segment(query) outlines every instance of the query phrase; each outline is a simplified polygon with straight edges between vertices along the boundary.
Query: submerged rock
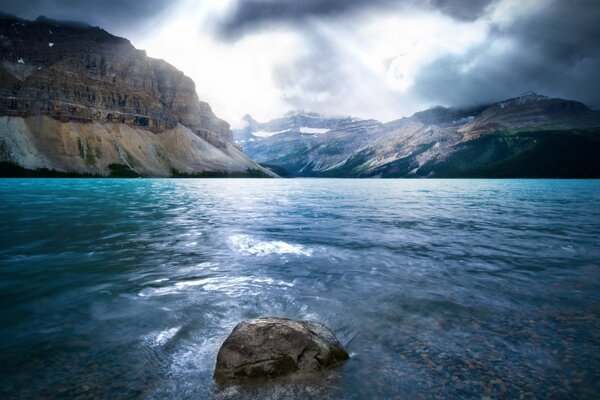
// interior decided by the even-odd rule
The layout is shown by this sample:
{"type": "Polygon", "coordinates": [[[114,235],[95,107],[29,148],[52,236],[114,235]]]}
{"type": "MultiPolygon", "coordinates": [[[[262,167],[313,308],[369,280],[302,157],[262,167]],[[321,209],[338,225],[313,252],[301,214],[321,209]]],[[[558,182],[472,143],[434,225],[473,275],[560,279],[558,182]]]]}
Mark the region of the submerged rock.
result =
{"type": "Polygon", "coordinates": [[[320,371],[338,364],[348,359],[349,355],[336,338],[333,332],[325,326],[317,322],[299,321],[282,318],[267,317],[247,320],[238,324],[223,344],[218,352],[214,376],[218,382],[222,382],[252,378],[271,378],[295,373],[320,371]]]}

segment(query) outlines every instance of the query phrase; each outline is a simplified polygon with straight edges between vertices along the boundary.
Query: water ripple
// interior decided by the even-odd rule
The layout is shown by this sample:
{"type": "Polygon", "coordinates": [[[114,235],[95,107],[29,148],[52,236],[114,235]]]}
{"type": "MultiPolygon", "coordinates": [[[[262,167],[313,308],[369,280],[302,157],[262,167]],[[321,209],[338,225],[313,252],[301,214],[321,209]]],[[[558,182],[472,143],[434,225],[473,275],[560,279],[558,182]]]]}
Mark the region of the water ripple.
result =
{"type": "Polygon", "coordinates": [[[273,254],[283,255],[284,254],[300,255],[309,257],[312,256],[313,251],[300,245],[296,245],[282,241],[260,241],[248,235],[233,235],[228,238],[232,247],[236,252],[260,256],[267,256],[273,254]]]}
{"type": "Polygon", "coordinates": [[[524,180],[201,180],[139,179],[127,180],[0,179],[0,301],[0,398],[25,398],[258,399],[483,398],[598,398],[600,383],[600,181],[524,180]],[[275,381],[256,388],[235,387],[223,391],[213,385],[212,371],[219,346],[239,320],[266,315],[316,320],[329,325],[354,356],[343,368],[312,382],[275,381]]]}

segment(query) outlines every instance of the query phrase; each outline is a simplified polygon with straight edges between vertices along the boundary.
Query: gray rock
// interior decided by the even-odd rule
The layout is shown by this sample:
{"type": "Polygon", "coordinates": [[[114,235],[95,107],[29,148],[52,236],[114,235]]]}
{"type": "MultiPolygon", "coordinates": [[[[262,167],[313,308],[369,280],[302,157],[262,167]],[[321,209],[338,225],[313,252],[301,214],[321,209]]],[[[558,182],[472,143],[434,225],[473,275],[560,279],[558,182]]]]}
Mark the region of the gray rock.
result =
{"type": "Polygon", "coordinates": [[[331,330],[318,322],[299,321],[282,318],[267,317],[247,320],[238,324],[223,344],[218,352],[214,376],[218,383],[255,378],[270,378],[303,372],[316,372],[339,364],[349,358],[348,353],[343,348],[331,330]]]}

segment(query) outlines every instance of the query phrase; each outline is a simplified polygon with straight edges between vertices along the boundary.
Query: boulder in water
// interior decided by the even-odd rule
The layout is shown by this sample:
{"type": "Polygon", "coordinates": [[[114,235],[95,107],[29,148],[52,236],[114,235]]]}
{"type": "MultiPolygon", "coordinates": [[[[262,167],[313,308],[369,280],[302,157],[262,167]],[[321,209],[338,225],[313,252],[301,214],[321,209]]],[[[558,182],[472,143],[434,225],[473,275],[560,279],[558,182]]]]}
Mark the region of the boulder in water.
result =
{"type": "Polygon", "coordinates": [[[218,353],[214,376],[218,382],[236,381],[252,378],[272,378],[297,373],[320,371],[339,364],[350,357],[337,339],[332,331],[322,324],[316,322],[292,320],[284,318],[267,317],[247,320],[238,324],[222,345],[218,353]]]}

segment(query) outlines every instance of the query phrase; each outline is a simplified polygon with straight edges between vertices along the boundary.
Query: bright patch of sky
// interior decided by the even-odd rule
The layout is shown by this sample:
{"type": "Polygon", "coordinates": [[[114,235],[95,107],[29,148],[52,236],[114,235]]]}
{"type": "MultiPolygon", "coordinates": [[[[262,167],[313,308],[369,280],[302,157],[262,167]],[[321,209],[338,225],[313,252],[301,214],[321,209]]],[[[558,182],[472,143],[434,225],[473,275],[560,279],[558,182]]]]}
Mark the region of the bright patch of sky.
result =
{"type": "MultiPolygon", "coordinates": [[[[249,114],[262,121],[279,116],[292,109],[304,109],[332,115],[349,115],[386,121],[404,116],[435,104],[413,90],[417,75],[424,66],[447,55],[463,55],[486,42],[493,24],[510,25],[512,16],[540,6],[544,1],[524,1],[504,0],[487,9],[484,17],[469,21],[455,19],[438,11],[400,7],[394,12],[381,9],[348,13],[334,18],[308,18],[304,24],[275,24],[252,30],[236,39],[224,39],[217,34],[216,26],[235,5],[235,0],[212,0],[199,2],[190,0],[169,11],[168,17],[156,19],[154,29],[130,36],[135,46],[146,50],[149,56],[164,59],[183,71],[195,81],[200,99],[209,102],[215,113],[237,127],[243,126],[242,115],[249,114]]],[[[495,42],[494,46],[511,46],[509,42],[495,42]]],[[[466,74],[470,68],[468,64],[462,67],[466,74]]]]}

